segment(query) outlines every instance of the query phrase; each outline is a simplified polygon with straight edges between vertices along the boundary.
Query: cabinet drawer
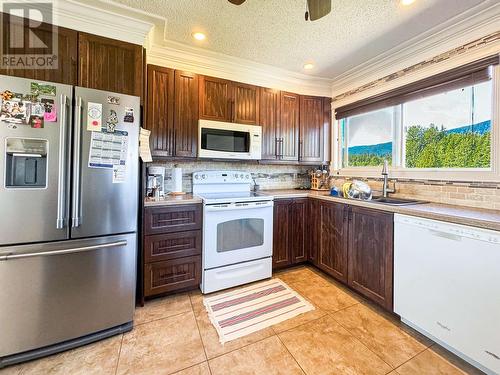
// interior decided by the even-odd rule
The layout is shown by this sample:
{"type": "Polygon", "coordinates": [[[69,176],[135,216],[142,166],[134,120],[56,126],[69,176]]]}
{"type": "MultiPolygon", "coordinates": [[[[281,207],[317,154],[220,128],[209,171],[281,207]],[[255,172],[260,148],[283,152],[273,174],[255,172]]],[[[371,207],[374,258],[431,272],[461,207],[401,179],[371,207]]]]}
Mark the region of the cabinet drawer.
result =
{"type": "Polygon", "coordinates": [[[201,254],[201,230],[178,232],[164,234],[145,236],[144,242],[145,262],[147,263],[167,260],[190,256],[199,255],[201,254]]]}
{"type": "Polygon", "coordinates": [[[146,297],[168,292],[170,292],[192,287],[196,287],[200,284],[201,276],[201,256],[188,257],[165,261],[150,263],[145,265],[145,295],[146,297]]]}
{"type": "Polygon", "coordinates": [[[201,204],[195,204],[191,205],[181,205],[158,207],[147,207],[145,210],[145,235],[195,230],[201,229],[202,217],[202,208],[201,204]]]}

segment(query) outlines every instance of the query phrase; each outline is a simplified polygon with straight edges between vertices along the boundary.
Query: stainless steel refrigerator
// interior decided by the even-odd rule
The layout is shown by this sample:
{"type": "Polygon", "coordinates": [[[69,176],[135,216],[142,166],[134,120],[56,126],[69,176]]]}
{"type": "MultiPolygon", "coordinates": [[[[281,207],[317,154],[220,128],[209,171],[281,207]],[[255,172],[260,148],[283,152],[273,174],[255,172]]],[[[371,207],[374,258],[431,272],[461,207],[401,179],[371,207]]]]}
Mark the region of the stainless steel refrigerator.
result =
{"type": "Polygon", "coordinates": [[[138,192],[138,146],[140,102],[138,97],[66,85],[0,75],[1,112],[0,118],[0,254],[0,367],[67,349],[131,329],[135,304],[138,192]]]}

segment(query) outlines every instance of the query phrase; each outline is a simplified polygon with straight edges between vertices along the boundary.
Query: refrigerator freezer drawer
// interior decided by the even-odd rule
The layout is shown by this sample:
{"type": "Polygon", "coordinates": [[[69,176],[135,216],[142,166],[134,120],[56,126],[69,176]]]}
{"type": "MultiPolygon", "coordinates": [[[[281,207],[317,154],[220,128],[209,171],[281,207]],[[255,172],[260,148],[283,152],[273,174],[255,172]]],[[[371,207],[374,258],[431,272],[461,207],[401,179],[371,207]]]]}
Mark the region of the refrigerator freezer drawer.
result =
{"type": "Polygon", "coordinates": [[[135,303],[136,263],[136,233],[102,238],[0,248],[0,300],[4,302],[0,311],[0,321],[4,322],[0,342],[0,357],[11,355],[59,343],[113,327],[132,321],[135,303]]]}

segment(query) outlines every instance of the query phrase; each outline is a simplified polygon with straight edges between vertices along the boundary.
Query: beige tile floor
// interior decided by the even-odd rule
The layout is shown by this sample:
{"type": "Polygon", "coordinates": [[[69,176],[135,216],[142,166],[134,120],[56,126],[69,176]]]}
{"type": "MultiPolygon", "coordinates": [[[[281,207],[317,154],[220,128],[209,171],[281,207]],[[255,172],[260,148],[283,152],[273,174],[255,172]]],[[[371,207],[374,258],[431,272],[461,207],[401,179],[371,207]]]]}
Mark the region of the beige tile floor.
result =
{"type": "Polygon", "coordinates": [[[1,370],[0,375],[56,374],[73,375],[174,374],[179,375],[278,374],[389,375],[448,375],[481,374],[456,357],[447,352],[352,292],[318,271],[308,267],[300,267],[275,274],[315,305],[316,309],[281,323],[223,345],[219,343],[217,333],[210,323],[199,292],[184,293],[148,302],[145,307],[136,309],[135,327],[131,332],[63,353],[1,370]]]}

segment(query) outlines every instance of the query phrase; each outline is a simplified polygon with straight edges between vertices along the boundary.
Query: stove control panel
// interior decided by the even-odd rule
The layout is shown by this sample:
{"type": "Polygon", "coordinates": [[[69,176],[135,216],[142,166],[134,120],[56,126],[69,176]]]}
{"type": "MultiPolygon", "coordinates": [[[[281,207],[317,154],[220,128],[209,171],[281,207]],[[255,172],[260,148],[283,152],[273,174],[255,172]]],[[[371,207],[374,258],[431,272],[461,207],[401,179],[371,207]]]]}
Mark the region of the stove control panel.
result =
{"type": "Polygon", "coordinates": [[[250,184],[252,181],[252,177],[249,172],[237,171],[205,171],[201,172],[193,172],[193,184],[210,184],[233,183],[241,183],[250,184]]]}

